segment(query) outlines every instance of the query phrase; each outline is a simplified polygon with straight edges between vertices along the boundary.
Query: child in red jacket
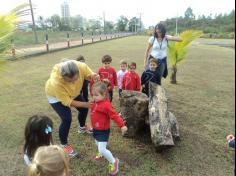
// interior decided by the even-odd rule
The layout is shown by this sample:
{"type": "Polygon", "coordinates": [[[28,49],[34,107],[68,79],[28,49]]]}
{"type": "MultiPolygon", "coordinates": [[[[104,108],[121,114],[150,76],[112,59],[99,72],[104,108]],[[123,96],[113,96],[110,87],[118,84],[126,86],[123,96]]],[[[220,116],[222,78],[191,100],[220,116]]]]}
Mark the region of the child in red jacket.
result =
{"type": "Polygon", "coordinates": [[[99,68],[98,73],[100,76],[101,81],[105,80],[104,79],[109,81],[109,86],[108,88],[109,98],[112,103],[113,93],[113,89],[116,85],[117,87],[117,75],[115,69],[111,66],[112,58],[110,55],[104,55],[102,58],[103,67],[99,68]]]}
{"type": "Polygon", "coordinates": [[[107,97],[107,85],[101,82],[95,82],[92,89],[94,103],[92,104],[91,111],[91,115],[90,113],[93,130],[93,136],[95,139],[96,144],[98,148],[98,155],[94,158],[96,159],[100,159],[101,157],[105,157],[109,162],[109,172],[111,175],[115,175],[118,173],[119,169],[119,160],[118,158],[114,158],[112,154],[106,147],[108,142],[110,131],[110,119],[114,120],[116,123],[121,129],[122,135],[124,135],[127,130],[127,128],[124,123],[123,119],[116,113],[107,97]]]}
{"type": "Polygon", "coordinates": [[[129,70],[124,76],[122,80],[122,90],[127,90],[140,91],[141,85],[141,83],[139,75],[135,72],[136,68],[136,63],[134,62],[130,62],[132,63],[128,65],[129,70]]]}

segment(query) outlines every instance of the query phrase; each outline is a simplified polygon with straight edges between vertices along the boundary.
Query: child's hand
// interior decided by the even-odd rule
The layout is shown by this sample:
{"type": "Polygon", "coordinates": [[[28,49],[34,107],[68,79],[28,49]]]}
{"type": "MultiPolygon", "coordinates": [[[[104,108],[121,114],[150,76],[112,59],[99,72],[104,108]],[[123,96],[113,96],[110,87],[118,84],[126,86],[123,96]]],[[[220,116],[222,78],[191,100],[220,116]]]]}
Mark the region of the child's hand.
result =
{"type": "Polygon", "coordinates": [[[124,125],[121,129],[122,136],[125,136],[123,135],[127,132],[128,128],[125,126],[124,125]]]}
{"type": "Polygon", "coordinates": [[[228,142],[229,142],[235,138],[234,135],[231,134],[226,137],[226,138],[228,142]]]}

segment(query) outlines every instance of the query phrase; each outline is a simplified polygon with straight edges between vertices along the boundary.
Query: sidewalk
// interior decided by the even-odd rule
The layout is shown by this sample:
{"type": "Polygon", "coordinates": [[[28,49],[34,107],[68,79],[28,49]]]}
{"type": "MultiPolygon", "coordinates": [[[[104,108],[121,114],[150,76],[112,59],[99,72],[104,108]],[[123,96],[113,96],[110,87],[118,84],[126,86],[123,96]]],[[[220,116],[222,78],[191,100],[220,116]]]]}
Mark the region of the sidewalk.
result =
{"type": "MultiPolygon", "coordinates": [[[[104,41],[126,37],[131,36],[136,34],[132,33],[121,33],[123,34],[106,35],[108,36],[103,35],[99,36],[94,36],[92,40],[92,37],[91,39],[85,38],[87,39],[83,39],[83,45],[82,44],[82,39],[80,40],[73,41],[69,41],[69,47],[67,41],[63,42],[52,43],[48,43],[48,52],[47,49],[46,44],[39,44],[32,47],[22,48],[15,48],[15,54],[12,53],[14,53],[14,49],[10,49],[12,50],[8,52],[8,56],[11,58],[21,58],[28,57],[36,55],[44,54],[57,51],[75,47],[86,45],[104,41]]],[[[14,46],[11,47],[14,48],[14,46]]]]}

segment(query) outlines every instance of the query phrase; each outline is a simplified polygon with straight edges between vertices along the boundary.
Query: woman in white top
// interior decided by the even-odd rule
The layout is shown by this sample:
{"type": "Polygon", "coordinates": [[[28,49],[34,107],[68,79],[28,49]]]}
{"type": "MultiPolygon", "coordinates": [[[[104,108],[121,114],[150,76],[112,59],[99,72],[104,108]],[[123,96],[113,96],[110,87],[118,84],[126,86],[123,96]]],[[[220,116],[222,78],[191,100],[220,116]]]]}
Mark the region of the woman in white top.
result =
{"type": "Polygon", "coordinates": [[[181,38],[168,35],[166,35],[166,29],[164,25],[160,23],[155,26],[155,27],[153,36],[149,38],[148,46],[145,53],[144,60],[144,69],[148,69],[147,66],[149,65],[148,62],[151,58],[157,59],[158,63],[158,72],[161,76],[165,78],[167,75],[168,74],[167,69],[167,53],[168,41],[172,41],[181,42],[182,40],[181,38]],[[151,49],[151,53],[150,51],[151,49]]]}

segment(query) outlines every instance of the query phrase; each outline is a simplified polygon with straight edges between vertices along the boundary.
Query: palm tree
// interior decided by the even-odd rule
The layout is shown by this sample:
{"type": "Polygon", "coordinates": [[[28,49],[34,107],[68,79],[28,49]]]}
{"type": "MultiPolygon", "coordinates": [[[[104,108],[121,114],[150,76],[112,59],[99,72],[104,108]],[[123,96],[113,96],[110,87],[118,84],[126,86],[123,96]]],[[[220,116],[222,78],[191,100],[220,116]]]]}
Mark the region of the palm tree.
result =
{"type": "Polygon", "coordinates": [[[202,31],[190,30],[188,30],[183,32],[180,34],[180,38],[184,41],[180,42],[169,42],[168,47],[168,57],[170,61],[171,65],[171,73],[170,82],[173,84],[177,84],[176,76],[177,72],[177,65],[186,58],[185,57],[185,56],[187,52],[187,49],[190,45],[192,41],[202,36],[203,35],[202,31]]]}

